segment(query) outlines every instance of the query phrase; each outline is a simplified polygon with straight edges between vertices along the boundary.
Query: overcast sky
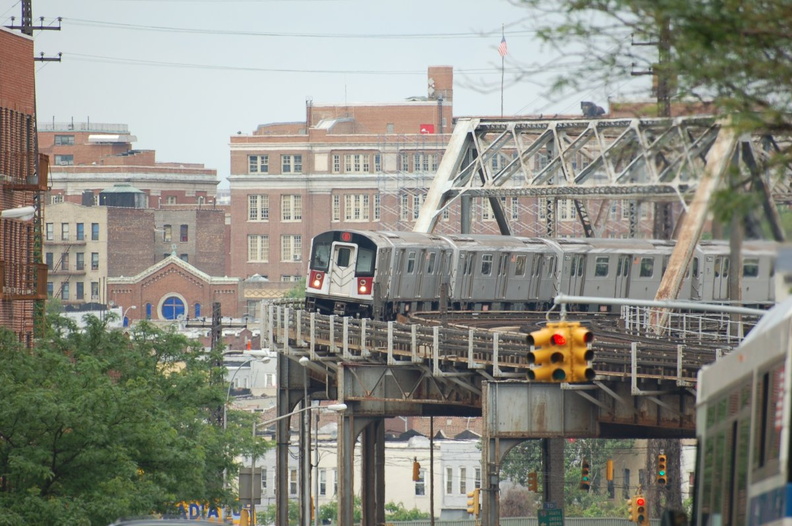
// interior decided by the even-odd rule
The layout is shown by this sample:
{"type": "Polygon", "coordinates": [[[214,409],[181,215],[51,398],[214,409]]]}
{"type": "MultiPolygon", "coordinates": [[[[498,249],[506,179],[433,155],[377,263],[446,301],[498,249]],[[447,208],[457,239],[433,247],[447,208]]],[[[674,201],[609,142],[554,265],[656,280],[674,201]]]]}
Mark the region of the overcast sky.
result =
{"type": "MultiPolygon", "coordinates": [[[[532,13],[508,0],[32,0],[34,22],[43,16],[45,25],[57,24],[53,19],[63,17],[62,31],[34,31],[36,53],[50,57],[62,52],[62,62],[36,62],[38,121],[125,123],[138,139],[135,148],[157,150],[157,161],[201,163],[217,171],[223,187],[229,174],[229,137],[237,132],[250,133],[262,122],[304,121],[306,98],[317,104],[401,101],[410,96],[426,96],[427,67],[450,64],[455,70],[454,115],[500,115],[501,58],[497,50],[503,26],[508,47],[505,63],[504,116],[545,113],[579,114],[580,100],[592,100],[603,106],[620,94],[594,87],[588,92],[550,96],[549,82],[562,58],[540,46],[532,29],[532,13]],[[534,70],[530,81],[513,82],[516,72],[534,70]]],[[[0,0],[0,24],[9,25],[13,15],[19,21],[21,10],[19,0],[0,0]]]]}

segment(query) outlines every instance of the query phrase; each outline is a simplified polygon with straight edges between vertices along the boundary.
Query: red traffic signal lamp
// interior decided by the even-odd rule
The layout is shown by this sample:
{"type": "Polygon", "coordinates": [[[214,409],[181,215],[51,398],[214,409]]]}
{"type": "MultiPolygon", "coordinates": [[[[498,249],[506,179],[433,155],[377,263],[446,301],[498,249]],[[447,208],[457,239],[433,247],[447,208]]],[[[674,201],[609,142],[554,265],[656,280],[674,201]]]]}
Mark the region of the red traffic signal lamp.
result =
{"type": "Polygon", "coordinates": [[[635,514],[635,518],[634,522],[640,525],[648,525],[649,521],[647,511],[646,499],[640,495],[633,498],[634,504],[635,514]]]}
{"type": "Polygon", "coordinates": [[[542,382],[568,382],[570,362],[569,360],[571,335],[566,321],[547,323],[546,327],[530,333],[527,338],[527,342],[531,349],[528,354],[528,362],[530,366],[528,376],[530,380],[542,382]]]}
{"type": "Polygon", "coordinates": [[[481,489],[477,488],[472,491],[467,493],[468,500],[467,501],[467,513],[472,514],[470,515],[478,516],[480,512],[480,503],[479,499],[480,495],[480,490],[481,489]]]}
{"type": "Polygon", "coordinates": [[[570,360],[571,378],[567,381],[578,383],[592,382],[597,375],[591,365],[594,355],[591,345],[594,337],[592,332],[586,327],[581,325],[580,322],[569,322],[570,344],[570,360]]]}
{"type": "Polygon", "coordinates": [[[527,476],[527,483],[529,491],[536,493],[538,492],[538,476],[536,472],[529,472],[527,476]]]}
{"type": "Polygon", "coordinates": [[[657,484],[665,486],[668,482],[667,457],[664,453],[657,456],[657,479],[656,477],[657,484]]]}
{"type": "Polygon", "coordinates": [[[589,491],[591,483],[590,465],[588,459],[583,459],[581,467],[581,478],[579,486],[579,489],[586,491],[589,491]]]}

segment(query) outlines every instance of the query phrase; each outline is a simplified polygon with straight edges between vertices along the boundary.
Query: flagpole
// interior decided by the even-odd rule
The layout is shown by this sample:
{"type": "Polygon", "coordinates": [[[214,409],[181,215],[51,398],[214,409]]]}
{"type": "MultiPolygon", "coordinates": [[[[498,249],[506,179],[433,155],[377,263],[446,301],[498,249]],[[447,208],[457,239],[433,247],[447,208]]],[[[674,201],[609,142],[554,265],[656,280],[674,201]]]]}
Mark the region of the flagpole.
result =
{"type": "Polygon", "coordinates": [[[501,79],[501,117],[503,117],[504,111],[504,69],[505,57],[500,57],[502,58],[501,79]]]}
{"type": "Polygon", "coordinates": [[[502,24],[502,39],[500,44],[498,48],[498,51],[501,57],[501,118],[504,114],[504,86],[505,64],[505,57],[507,53],[507,48],[505,38],[505,24],[502,24]]]}

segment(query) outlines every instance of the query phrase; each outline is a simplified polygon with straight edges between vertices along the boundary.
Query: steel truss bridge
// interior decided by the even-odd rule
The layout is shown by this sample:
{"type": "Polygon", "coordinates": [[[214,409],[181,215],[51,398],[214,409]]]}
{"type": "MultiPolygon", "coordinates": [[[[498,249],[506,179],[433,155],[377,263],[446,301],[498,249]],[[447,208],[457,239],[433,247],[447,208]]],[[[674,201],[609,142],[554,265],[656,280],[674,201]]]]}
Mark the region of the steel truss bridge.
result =
{"type": "MultiPolygon", "coordinates": [[[[287,415],[310,399],[342,400],[349,407],[339,419],[339,524],[353,524],[353,464],[355,443],[360,436],[362,448],[361,484],[364,526],[384,525],[384,419],[396,416],[483,416],[482,459],[482,526],[498,524],[500,462],[511,447],[528,438],[592,437],[679,438],[695,436],[695,375],[700,366],[736,345],[721,322],[677,334],[673,329],[697,325],[685,316],[676,321],[672,313],[645,317],[646,325],[625,324],[633,329],[609,340],[595,340],[595,380],[588,384],[548,384],[527,381],[526,335],[515,331],[453,327],[429,321],[407,325],[321,316],[267,303],[262,310],[262,339],[278,352],[278,416],[287,415]],[[715,342],[697,339],[689,334],[709,335],[715,342]]],[[[596,236],[607,217],[610,199],[650,202],[655,206],[654,236],[678,239],[657,299],[674,299],[704,225],[711,195],[727,181],[735,188],[760,194],[764,215],[776,240],[784,239],[777,206],[790,202],[790,166],[772,163],[775,155],[788,147],[788,140],[768,134],[741,134],[707,116],[670,119],[569,120],[459,119],[416,224],[415,231],[432,232],[446,207],[460,206],[460,233],[471,232],[471,198],[488,197],[501,234],[513,233],[500,198],[507,196],[535,196],[544,200],[547,236],[557,235],[557,202],[572,199],[586,236],[596,236]],[[508,162],[492,162],[498,155],[508,162]]],[[[288,448],[290,433],[288,417],[277,422],[277,525],[288,525],[288,448]]],[[[544,485],[545,500],[562,502],[563,480],[544,485]]],[[[545,472],[561,471],[559,454],[545,455],[545,472]]],[[[310,485],[302,484],[302,502],[310,502],[310,485]]],[[[305,458],[301,473],[310,473],[310,460],[305,458]]],[[[311,438],[306,429],[301,429],[302,442],[311,438]]]]}

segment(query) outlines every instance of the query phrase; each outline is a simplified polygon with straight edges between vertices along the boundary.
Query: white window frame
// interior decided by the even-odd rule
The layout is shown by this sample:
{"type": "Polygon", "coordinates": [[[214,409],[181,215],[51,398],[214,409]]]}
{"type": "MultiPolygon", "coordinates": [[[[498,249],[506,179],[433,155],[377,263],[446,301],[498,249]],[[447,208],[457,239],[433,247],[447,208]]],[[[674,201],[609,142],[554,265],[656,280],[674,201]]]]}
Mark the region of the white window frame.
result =
{"type": "Polygon", "coordinates": [[[269,155],[263,154],[258,155],[248,155],[248,174],[268,173],[269,159],[269,155]]]}
{"type": "Polygon", "coordinates": [[[303,166],[302,154],[287,154],[281,155],[281,174],[301,174],[303,166]]]}
{"type": "Polygon", "coordinates": [[[298,262],[302,261],[302,236],[298,234],[297,235],[291,234],[281,235],[281,262],[298,262]]]}
{"type": "Polygon", "coordinates": [[[332,194],[332,202],[331,221],[335,222],[339,222],[341,219],[341,196],[338,194],[332,194]]]}
{"type": "Polygon", "coordinates": [[[247,238],[248,240],[248,262],[267,263],[269,262],[269,235],[248,234],[247,238]]]}
{"type": "Polygon", "coordinates": [[[302,217],[302,195],[298,194],[281,195],[281,220],[290,222],[297,221],[301,221],[302,217]]]}
{"type": "Polygon", "coordinates": [[[370,220],[370,199],[368,194],[345,194],[345,221],[355,222],[368,221],[370,220]]]}
{"type": "Polygon", "coordinates": [[[264,222],[269,220],[269,194],[248,194],[248,222],[264,222]]]}

